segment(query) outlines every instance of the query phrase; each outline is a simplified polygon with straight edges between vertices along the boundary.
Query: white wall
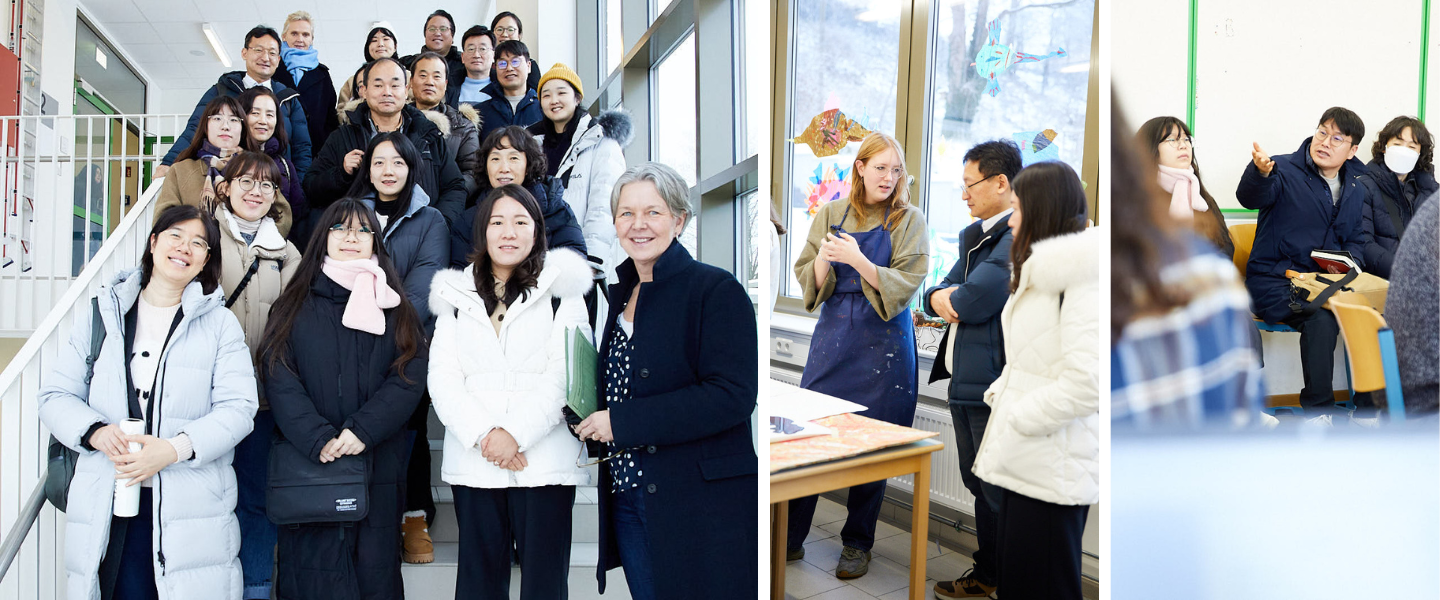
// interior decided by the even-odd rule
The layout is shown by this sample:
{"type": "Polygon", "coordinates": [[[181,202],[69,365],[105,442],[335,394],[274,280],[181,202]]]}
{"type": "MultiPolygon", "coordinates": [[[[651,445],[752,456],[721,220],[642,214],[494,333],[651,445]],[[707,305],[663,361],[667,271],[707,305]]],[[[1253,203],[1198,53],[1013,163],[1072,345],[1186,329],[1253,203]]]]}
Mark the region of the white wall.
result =
{"type": "Polygon", "coordinates": [[[522,40],[529,49],[542,74],[557,62],[575,68],[576,58],[576,20],[575,3],[568,1],[546,1],[543,21],[540,16],[539,3],[527,0],[497,0],[492,15],[504,11],[512,12],[520,18],[524,25],[522,40]]]}
{"type": "MultiPolygon", "coordinates": [[[[1367,125],[1358,156],[1368,162],[1375,133],[1393,116],[1418,114],[1421,0],[1396,0],[1366,4],[1362,11],[1346,0],[1208,0],[1198,3],[1195,150],[1209,189],[1222,208],[1241,208],[1233,195],[1241,173],[1250,159],[1252,141],[1271,154],[1293,153],[1313,130],[1321,113],[1330,106],[1344,106],[1358,113],[1367,125]]],[[[1188,58],[1188,3],[1146,0],[1118,0],[1113,14],[1112,71],[1118,101],[1122,103],[1131,128],[1161,114],[1185,117],[1188,58]]],[[[1440,40],[1432,41],[1431,80],[1440,73],[1440,40]]],[[[1436,90],[1430,90],[1428,113],[1434,113],[1436,90]]],[[[1440,23],[1439,13],[1432,15],[1432,30],[1440,23]]]]}

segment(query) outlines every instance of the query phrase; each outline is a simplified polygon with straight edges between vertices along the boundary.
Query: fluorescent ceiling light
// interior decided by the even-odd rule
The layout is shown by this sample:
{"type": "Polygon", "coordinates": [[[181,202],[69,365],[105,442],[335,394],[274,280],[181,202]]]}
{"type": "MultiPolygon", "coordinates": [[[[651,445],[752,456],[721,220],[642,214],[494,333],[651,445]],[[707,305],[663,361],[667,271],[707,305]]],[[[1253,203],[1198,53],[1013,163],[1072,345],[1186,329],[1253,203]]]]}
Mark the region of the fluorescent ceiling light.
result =
{"type": "Polygon", "coordinates": [[[210,23],[202,23],[202,31],[209,42],[213,50],[219,59],[226,68],[230,68],[232,65],[230,58],[224,50],[216,32],[210,23]]]}

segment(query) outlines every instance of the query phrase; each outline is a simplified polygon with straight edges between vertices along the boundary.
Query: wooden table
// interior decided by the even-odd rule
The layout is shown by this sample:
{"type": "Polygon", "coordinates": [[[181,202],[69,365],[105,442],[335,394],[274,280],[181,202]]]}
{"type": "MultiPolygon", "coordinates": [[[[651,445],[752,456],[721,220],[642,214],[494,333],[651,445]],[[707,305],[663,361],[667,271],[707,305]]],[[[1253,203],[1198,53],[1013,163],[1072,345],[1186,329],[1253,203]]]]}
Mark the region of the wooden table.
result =
{"type": "Polygon", "coordinates": [[[770,496],[773,514],[771,570],[771,597],[775,600],[784,600],[785,561],[788,520],[788,501],[829,491],[914,473],[914,496],[911,524],[911,551],[909,597],[913,600],[923,600],[926,596],[926,550],[929,509],[929,494],[932,453],[944,448],[942,443],[932,438],[848,458],[778,472],[770,476],[770,496]]]}

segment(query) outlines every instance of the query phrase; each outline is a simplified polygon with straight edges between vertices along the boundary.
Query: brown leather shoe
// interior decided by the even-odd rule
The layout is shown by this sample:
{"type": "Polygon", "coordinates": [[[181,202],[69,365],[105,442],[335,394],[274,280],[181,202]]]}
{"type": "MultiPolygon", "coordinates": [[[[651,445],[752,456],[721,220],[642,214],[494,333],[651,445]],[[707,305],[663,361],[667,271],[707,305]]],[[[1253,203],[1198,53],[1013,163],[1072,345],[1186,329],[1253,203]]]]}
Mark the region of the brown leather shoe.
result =
{"type": "Polygon", "coordinates": [[[421,516],[405,517],[402,526],[402,560],[407,563],[416,564],[430,563],[434,561],[434,554],[433,543],[429,534],[425,517],[421,516]]]}

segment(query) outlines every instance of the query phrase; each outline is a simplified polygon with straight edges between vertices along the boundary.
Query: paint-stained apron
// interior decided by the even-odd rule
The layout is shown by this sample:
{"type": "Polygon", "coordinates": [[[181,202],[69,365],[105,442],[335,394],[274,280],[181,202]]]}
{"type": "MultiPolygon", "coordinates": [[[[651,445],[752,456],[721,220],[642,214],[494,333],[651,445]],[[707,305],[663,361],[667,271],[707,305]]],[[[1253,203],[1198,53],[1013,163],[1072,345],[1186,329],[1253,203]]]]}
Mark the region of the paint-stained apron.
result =
{"type": "MultiPolygon", "coordinates": [[[[850,265],[831,263],[837,282],[833,294],[824,301],[812,338],[806,365],[802,376],[801,387],[861,404],[869,409],[858,414],[871,418],[908,427],[912,425],[917,403],[918,378],[913,319],[908,307],[889,321],[884,321],[862,291],[862,276],[850,265]]],[[[862,253],[878,267],[890,267],[893,247],[890,233],[882,226],[868,232],[851,233],[862,253]]],[[[844,223],[850,210],[848,206],[840,222],[844,223]]]]}

